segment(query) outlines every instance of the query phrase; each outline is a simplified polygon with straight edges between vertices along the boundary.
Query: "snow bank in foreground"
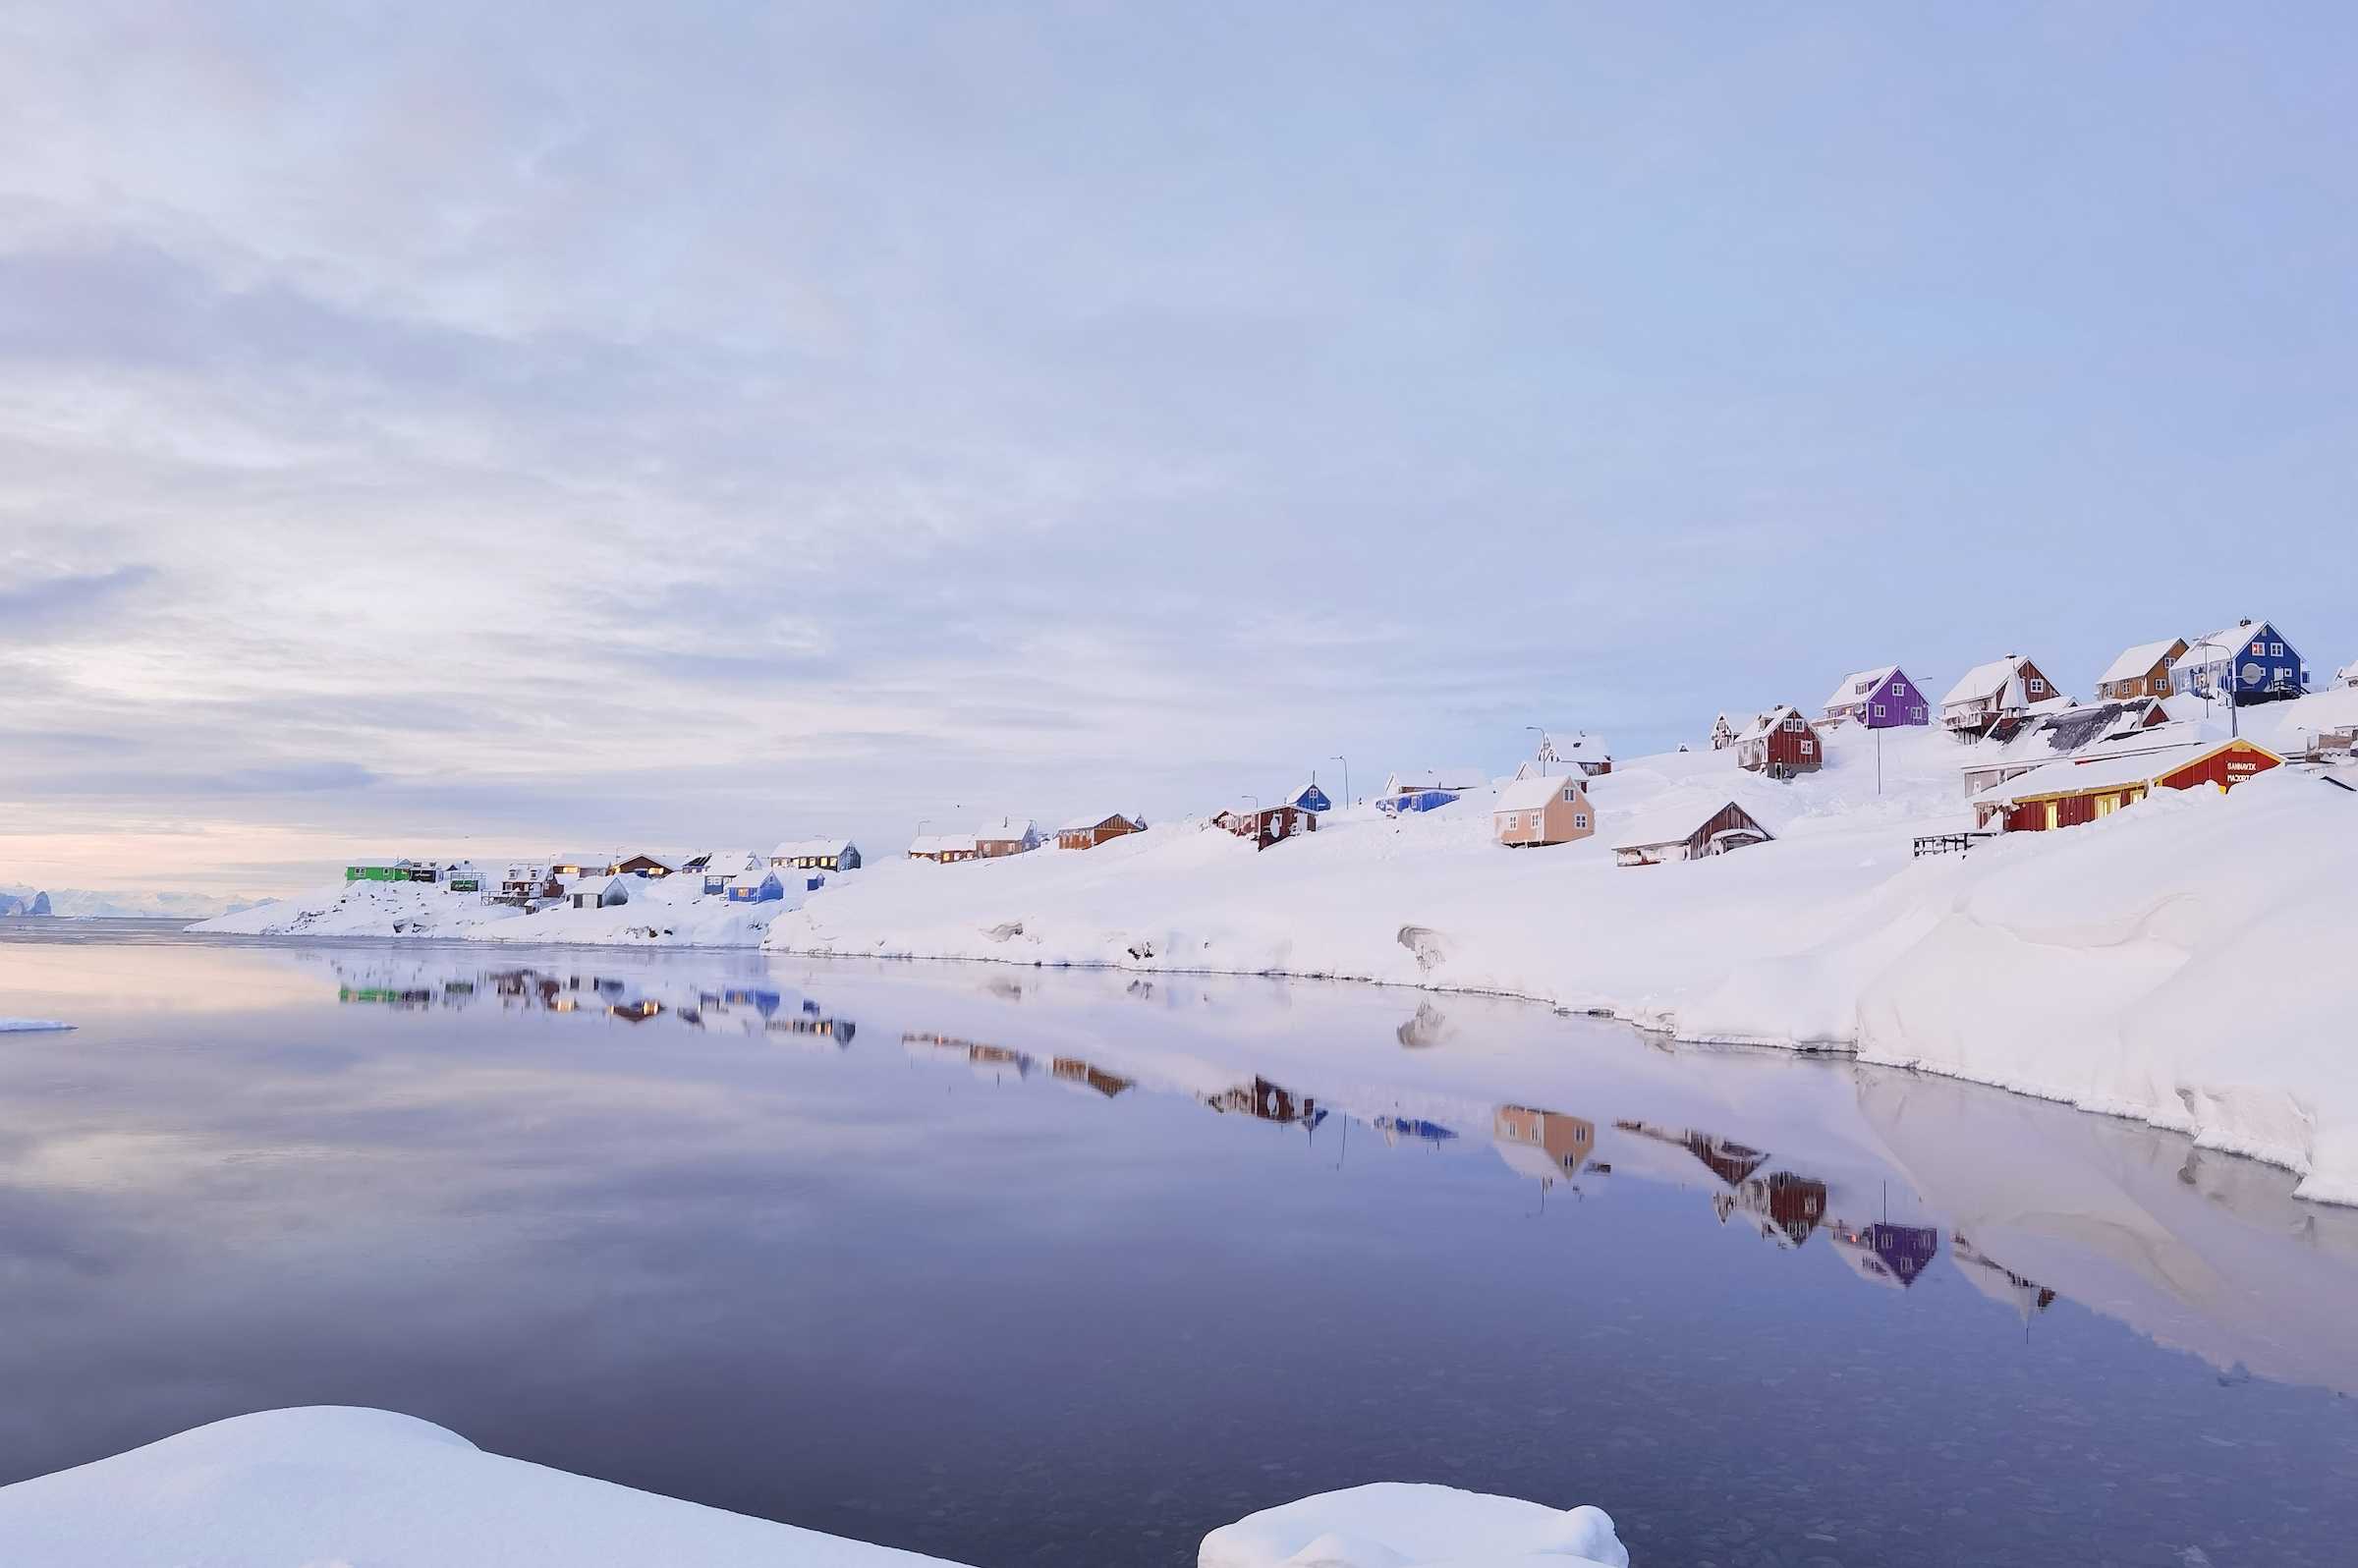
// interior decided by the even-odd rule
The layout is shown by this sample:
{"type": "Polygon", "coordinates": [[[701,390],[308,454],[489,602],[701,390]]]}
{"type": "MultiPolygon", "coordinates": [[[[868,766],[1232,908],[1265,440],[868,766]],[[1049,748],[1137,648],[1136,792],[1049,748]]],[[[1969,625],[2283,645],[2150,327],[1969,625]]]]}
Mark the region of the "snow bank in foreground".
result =
{"type": "Polygon", "coordinates": [[[673,1563],[718,1568],[920,1568],[942,1560],[743,1516],[481,1452],[449,1430],[409,1417],[360,1407],[310,1407],[258,1413],[218,1422],[111,1458],[0,1488],[0,1536],[9,1561],[52,1568],[146,1568],[165,1563],[295,1565],[348,1563],[372,1568],[643,1568],[673,1563]]]}
{"type": "Polygon", "coordinates": [[[1199,1552],[1199,1568],[1418,1568],[1424,1564],[1452,1568],[1628,1568],[1629,1558],[1607,1514],[1590,1505],[1559,1512],[1537,1503],[1433,1484],[1382,1483],[1321,1494],[1257,1513],[1207,1534],[1199,1552]]]}
{"type": "Polygon", "coordinates": [[[0,1033],[46,1032],[72,1030],[75,1026],[61,1021],[12,1018],[0,1018],[0,1033]]]}
{"type": "MultiPolygon", "coordinates": [[[[661,1563],[722,1568],[921,1568],[942,1560],[723,1511],[480,1451],[452,1431],[413,1418],[374,1409],[323,1406],[269,1411],[220,1421],[92,1464],[0,1487],[0,1534],[9,1560],[54,1568],[148,1568],[157,1563],[363,1565],[366,1568],[650,1568],[661,1563]]],[[[1210,1532],[1200,1552],[1203,1568],[1407,1568],[1423,1564],[1500,1568],[1538,1556],[1562,1568],[1629,1568],[1609,1517],[1590,1506],[1561,1513],[1539,1504],[1426,1484],[1379,1484],[1307,1498],[1210,1532]]]]}

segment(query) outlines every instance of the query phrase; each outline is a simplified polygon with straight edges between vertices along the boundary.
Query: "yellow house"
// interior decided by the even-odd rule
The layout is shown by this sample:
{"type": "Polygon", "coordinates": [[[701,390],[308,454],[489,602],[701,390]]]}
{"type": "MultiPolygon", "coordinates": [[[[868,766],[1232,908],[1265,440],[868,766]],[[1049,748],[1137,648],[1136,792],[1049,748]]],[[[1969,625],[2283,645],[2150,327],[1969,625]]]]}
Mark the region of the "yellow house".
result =
{"type": "Polygon", "coordinates": [[[1593,835],[1597,818],[1580,778],[1559,776],[1520,778],[1504,786],[1493,809],[1493,835],[1496,842],[1513,848],[1560,844],[1593,835]]]}

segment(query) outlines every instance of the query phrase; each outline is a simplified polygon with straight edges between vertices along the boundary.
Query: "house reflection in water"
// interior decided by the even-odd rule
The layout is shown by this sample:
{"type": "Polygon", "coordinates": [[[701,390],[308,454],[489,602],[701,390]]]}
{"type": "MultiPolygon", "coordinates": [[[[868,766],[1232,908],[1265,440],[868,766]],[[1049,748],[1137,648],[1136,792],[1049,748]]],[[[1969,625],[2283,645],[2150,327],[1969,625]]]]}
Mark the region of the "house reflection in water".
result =
{"type": "Polygon", "coordinates": [[[1799,1248],[1825,1217],[1829,1196],[1825,1182],[1781,1171],[1763,1177],[1757,1174],[1771,1158],[1768,1153],[1712,1134],[1637,1121],[1615,1121],[1615,1129],[1686,1149],[1717,1179],[1724,1190],[1713,1195],[1713,1206],[1723,1225],[1739,1212],[1756,1222],[1763,1236],[1782,1248],[1799,1248]]]}
{"type": "Polygon", "coordinates": [[[1400,1140],[1407,1138],[1437,1145],[1454,1140],[1458,1135],[1446,1126],[1425,1119],[1377,1115],[1372,1124],[1383,1138],[1388,1147],[1396,1147],[1400,1140]]]}
{"type": "MultiPolygon", "coordinates": [[[[1581,1175],[1597,1149],[1595,1124],[1581,1118],[1521,1106],[1503,1105],[1493,1112],[1492,1145],[1511,1170],[1540,1181],[1544,1191],[1558,1181],[1569,1181],[1581,1175]]],[[[1600,1175],[1609,1172],[1609,1166],[1590,1166],[1600,1175]]]]}
{"type": "Polygon", "coordinates": [[[1968,1280],[1986,1297],[2014,1306],[2026,1325],[2033,1316],[2048,1310],[2057,1297],[2055,1291],[2020,1276],[1980,1252],[1963,1234],[1952,1234],[1950,1252],[1968,1280]]]}
{"type": "Polygon", "coordinates": [[[954,1036],[917,1032],[904,1032],[902,1038],[904,1046],[926,1045],[939,1049],[963,1053],[979,1077],[986,1076],[995,1081],[1008,1072],[1020,1079],[1028,1076],[1036,1064],[1027,1054],[1013,1049],[954,1036]]]}
{"type": "Polygon", "coordinates": [[[1205,1098],[1204,1102],[1216,1112],[1224,1114],[1243,1114],[1282,1124],[1301,1124],[1314,1130],[1328,1113],[1309,1097],[1299,1097],[1290,1092],[1258,1077],[1251,1086],[1239,1086],[1205,1098]]]}
{"type": "Polygon", "coordinates": [[[1133,1086],[1133,1081],[1101,1070],[1081,1059],[1069,1057],[1056,1057],[1051,1059],[1051,1073],[1057,1080],[1085,1086],[1112,1098],[1133,1086]]]}
{"type": "Polygon", "coordinates": [[[768,1032],[814,1036],[833,1043],[839,1048],[848,1049],[856,1032],[856,1024],[852,1021],[824,1017],[791,1015],[787,1017],[769,1017],[762,1026],[768,1032]]]}
{"type": "Polygon", "coordinates": [[[1883,1221],[1855,1230],[1839,1224],[1828,1227],[1828,1239],[1836,1251],[1861,1277],[1898,1289],[1907,1289],[1938,1254],[1938,1232],[1933,1228],[1895,1225],[1883,1221]]]}

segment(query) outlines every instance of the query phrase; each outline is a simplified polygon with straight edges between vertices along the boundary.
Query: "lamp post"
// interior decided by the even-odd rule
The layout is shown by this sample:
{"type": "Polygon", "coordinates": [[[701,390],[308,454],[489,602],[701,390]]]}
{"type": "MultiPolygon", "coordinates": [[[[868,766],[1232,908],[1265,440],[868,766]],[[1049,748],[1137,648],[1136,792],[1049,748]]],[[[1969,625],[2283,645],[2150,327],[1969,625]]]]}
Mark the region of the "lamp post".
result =
{"type": "Polygon", "coordinates": [[[1352,805],[1348,783],[1348,759],[1338,755],[1328,758],[1343,763],[1344,775],[1345,800],[1342,804],[1346,806],[1352,805]]]}
{"type": "Polygon", "coordinates": [[[1540,760],[1543,770],[1543,777],[1547,776],[1545,750],[1545,732],[1542,726],[1532,725],[1525,725],[1525,730],[1541,733],[1543,737],[1543,743],[1539,749],[1540,754],[1536,759],[1540,760]]]}

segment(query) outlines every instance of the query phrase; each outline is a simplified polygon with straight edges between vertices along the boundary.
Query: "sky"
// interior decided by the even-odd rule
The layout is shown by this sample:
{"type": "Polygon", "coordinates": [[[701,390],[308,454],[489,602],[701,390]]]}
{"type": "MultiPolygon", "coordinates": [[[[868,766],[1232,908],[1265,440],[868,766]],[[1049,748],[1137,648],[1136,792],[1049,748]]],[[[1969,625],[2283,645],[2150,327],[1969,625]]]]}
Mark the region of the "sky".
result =
{"type": "Polygon", "coordinates": [[[2270,618],[2324,679],[2358,657],[2350,501],[2358,489],[2357,11],[2101,3],[1939,8],[1353,4],[246,4],[24,0],[0,13],[0,884],[281,893],[321,881],[346,856],[728,844],[848,833],[871,852],[998,814],[1200,813],[1320,779],[1365,794],[1392,768],[1515,766],[1541,726],[1603,733],[1622,756],[1705,741],[1714,712],[1820,702],[1845,672],[1897,660],[1937,695],[1970,664],[2021,651],[2081,697],[2123,645],[2270,618]]]}

